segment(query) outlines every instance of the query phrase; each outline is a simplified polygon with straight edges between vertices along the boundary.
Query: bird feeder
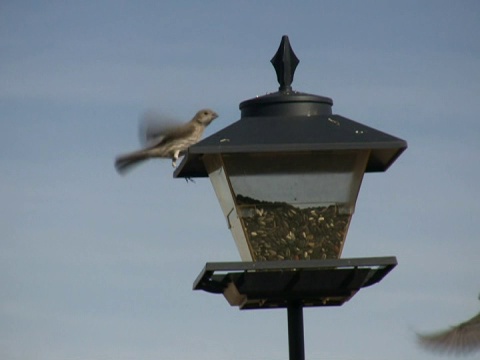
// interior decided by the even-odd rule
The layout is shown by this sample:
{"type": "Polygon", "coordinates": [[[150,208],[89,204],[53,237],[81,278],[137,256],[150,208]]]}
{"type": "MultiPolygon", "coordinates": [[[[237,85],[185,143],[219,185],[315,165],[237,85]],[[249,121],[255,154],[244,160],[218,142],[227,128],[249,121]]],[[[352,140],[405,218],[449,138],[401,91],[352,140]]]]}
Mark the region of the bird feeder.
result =
{"type": "Polygon", "coordinates": [[[271,61],[274,66],[280,86],[279,91],[240,102],[241,119],[191,147],[173,176],[189,178],[209,176],[243,261],[314,260],[340,258],[364,173],[385,171],[408,146],[405,141],[332,112],[333,102],[331,98],[294,91],[291,86],[298,60],[290,46],[288,37],[284,36],[277,52],[271,61]]]}
{"type": "Polygon", "coordinates": [[[364,173],[385,171],[408,146],[405,141],[331,112],[333,103],[331,98],[293,91],[291,85],[298,61],[289,44],[288,37],[284,36],[277,52],[271,61],[275,68],[280,86],[277,92],[247,100],[240,104],[241,119],[189,148],[174,176],[178,178],[209,177],[243,261],[235,262],[207,263],[193,284],[194,289],[223,295],[230,304],[243,310],[287,308],[288,320],[289,360],[304,360],[303,307],[340,306],[350,299],[362,288],[378,283],[398,264],[395,257],[340,259],[364,173]]]}

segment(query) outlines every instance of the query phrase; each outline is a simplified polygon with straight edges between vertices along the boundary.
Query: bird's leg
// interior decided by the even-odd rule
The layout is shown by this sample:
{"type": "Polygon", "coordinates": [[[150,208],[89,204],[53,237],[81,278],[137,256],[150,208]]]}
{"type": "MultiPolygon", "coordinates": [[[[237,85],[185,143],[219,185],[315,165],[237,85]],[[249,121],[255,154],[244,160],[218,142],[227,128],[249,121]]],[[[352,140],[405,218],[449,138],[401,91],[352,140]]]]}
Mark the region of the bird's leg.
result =
{"type": "Polygon", "coordinates": [[[179,156],[180,151],[178,150],[176,150],[173,155],[172,160],[172,167],[176,168],[176,162],[179,156]]]}

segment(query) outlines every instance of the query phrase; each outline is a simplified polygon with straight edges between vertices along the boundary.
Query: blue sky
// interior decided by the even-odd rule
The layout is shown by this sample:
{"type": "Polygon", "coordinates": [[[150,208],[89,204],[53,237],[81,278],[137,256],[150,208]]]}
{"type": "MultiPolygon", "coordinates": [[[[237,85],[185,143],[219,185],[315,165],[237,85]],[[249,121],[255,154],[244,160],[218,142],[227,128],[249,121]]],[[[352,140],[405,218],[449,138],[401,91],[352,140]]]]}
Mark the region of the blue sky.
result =
{"type": "Polygon", "coordinates": [[[477,116],[480,90],[480,5],[477,1],[324,1],[228,2],[86,1],[0,2],[0,358],[7,360],[210,359],[284,359],[288,357],[286,311],[242,311],[230,307],[223,297],[190,290],[192,283],[206,261],[236,261],[240,259],[209,181],[200,179],[194,184],[173,178],[169,161],[150,161],[123,178],[112,167],[115,155],[138,147],[137,122],[140,114],[150,108],[188,121],[199,108],[211,107],[221,115],[206,131],[207,136],[239,119],[239,102],[277,90],[276,76],[269,61],[286,33],[300,61],[292,87],[296,90],[331,97],[334,112],[409,141],[409,148],[386,173],[366,174],[342,257],[397,256],[400,265],[379,284],[363,290],[341,308],[305,309],[306,358],[343,360],[386,359],[433,359],[438,357],[416,347],[413,331],[437,330],[467,319],[478,312],[480,242],[477,227],[480,214],[480,123],[477,116]]]}

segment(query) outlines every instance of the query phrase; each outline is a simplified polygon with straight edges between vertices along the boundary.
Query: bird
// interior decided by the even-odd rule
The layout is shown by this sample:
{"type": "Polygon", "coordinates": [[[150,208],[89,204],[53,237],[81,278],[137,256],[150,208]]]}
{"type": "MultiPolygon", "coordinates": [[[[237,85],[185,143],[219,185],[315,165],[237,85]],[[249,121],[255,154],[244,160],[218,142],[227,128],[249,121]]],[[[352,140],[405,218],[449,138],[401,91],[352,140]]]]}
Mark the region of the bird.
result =
{"type": "Polygon", "coordinates": [[[444,330],[428,334],[417,334],[417,340],[420,345],[426,349],[435,351],[439,353],[453,354],[457,355],[470,353],[480,351],[480,313],[468,320],[444,330]]]}
{"type": "Polygon", "coordinates": [[[165,124],[148,124],[145,130],[145,147],[139,150],[117,156],[115,160],[115,167],[119,174],[124,174],[135,166],[151,158],[168,158],[172,159],[172,165],[175,169],[179,156],[183,156],[188,148],[199,141],[206,127],[214,120],[218,117],[217,113],[210,109],[203,109],[198,111],[190,121],[181,125],[173,126],[165,126],[165,124]]]}

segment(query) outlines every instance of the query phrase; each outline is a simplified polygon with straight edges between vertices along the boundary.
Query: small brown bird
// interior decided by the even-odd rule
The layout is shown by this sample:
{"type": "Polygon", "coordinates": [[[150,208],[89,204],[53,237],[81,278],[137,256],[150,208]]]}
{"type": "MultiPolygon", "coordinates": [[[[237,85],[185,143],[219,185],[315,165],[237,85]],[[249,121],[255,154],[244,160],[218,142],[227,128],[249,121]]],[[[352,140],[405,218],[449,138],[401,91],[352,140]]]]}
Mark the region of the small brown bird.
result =
{"type": "Polygon", "coordinates": [[[470,319],[457,325],[445,330],[430,334],[417,334],[418,343],[425,348],[431,350],[443,353],[458,354],[465,354],[480,351],[480,312],[477,315],[470,319]]]}
{"type": "Polygon", "coordinates": [[[217,113],[209,109],[202,109],[187,123],[177,126],[160,128],[155,131],[154,127],[147,128],[145,136],[146,144],[146,148],[137,151],[121,155],[116,158],[115,167],[120,174],[123,174],[133,166],[151,158],[172,158],[172,167],[176,167],[176,162],[179,156],[182,156],[188,148],[199,141],[205,129],[212,121],[218,117],[217,113]]]}

